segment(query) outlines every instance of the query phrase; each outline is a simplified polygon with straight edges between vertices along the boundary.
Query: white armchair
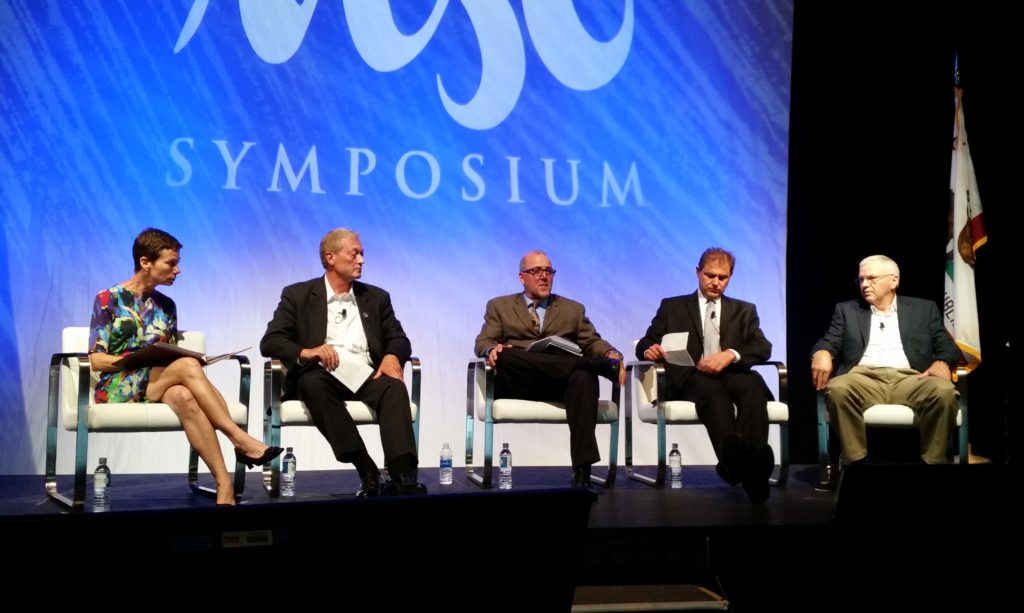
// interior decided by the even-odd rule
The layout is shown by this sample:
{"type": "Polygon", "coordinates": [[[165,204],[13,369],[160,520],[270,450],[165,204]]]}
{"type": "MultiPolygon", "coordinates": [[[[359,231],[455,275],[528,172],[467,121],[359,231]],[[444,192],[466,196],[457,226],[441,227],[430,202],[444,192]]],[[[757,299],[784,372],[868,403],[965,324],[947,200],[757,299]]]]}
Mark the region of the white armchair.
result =
{"type": "MultiPolygon", "coordinates": [[[[466,429],[466,475],[473,482],[485,489],[491,488],[493,461],[493,430],[495,424],[528,423],[567,424],[566,410],[561,402],[545,402],[515,399],[494,399],[494,369],[486,365],[486,360],[474,359],[469,362],[467,380],[466,429]],[[474,466],[474,415],[484,426],[484,461],[482,470],[479,474],[474,466]]],[[[598,407],[597,423],[610,425],[610,439],[608,457],[608,470],[605,477],[591,476],[592,481],[608,488],[613,487],[617,468],[620,392],[619,384],[615,382],[612,387],[611,400],[599,400],[598,407]]]]}
{"type": "MultiPolygon", "coordinates": [[[[168,405],[161,403],[95,403],[93,393],[99,374],[91,370],[88,357],[89,327],[66,327],[62,332],[61,352],[53,354],[50,364],[49,377],[45,489],[51,500],[73,511],[83,511],[85,506],[88,445],[90,433],[111,432],[159,432],[183,430],[178,417],[168,405]],[[74,487],[71,499],[60,493],[57,484],[58,422],[67,430],[76,432],[74,487]]],[[[250,368],[247,356],[236,355],[230,357],[240,365],[241,372],[237,402],[228,402],[231,419],[243,428],[247,428],[250,387],[250,368]]],[[[188,483],[194,493],[215,496],[215,489],[199,485],[197,452],[189,446],[188,483]]],[[[185,331],[179,343],[182,347],[205,354],[205,336],[202,332],[185,331]]],[[[234,485],[236,496],[243,493],[245,480],[245,465],[236,462],[234,485]]]]}
{"type": "MultiPolygon", "coordinates": [[[[817,395],[817,410],[819,469],[819,489],[833,489],[842,466],[841,458],[834,463],[831,456],[829,423],[825,393],[821,390],[817,395]]],[[[911,407],[905,405],[889,404],[878,404],[867,408],[864,413],[865,426],[871,428],[918,428],[917,416],[911,407]]],[[[969,446],[968,401],[966,379],[968,371],[961,366],[957,371],[957,384],[959,408],[956,419],[957,428],[956,437],[956,456],[960,464],[967,464],[969,459],[969,446]]]]}
{"type": "MultiPolygon", "coordinates": [[[[281,428],[287,426],[315,426],[311,415],[303,402],[299,400],[282,400],[283,387],[286,370],[278,359],[266,361],[264,369],[264,442],[271,446],[281,446],[281,428]]],[[[410,357],[406,367],[411,369],[410,384],[410,407],[411,417],[417,449],[419,440],[419,408],[421,392],[421,363],[418,357],[410,357]]],[[[278,497],[280,493],[280,462],[282,458],[278,457],[263,467],[262,479],[264,488],[271,497],[278,497]]],[[[349,400],[345,405],[356,425],[378,424],[376,411],[369,408],[365,403],[349,400]]]]}
{"type": "MultiPolygon", "coordinates": [[[[627,362],[625,433],[625,469],[630,478],[658,487],[663,487],[666,481],[667,463],[666,425],[702,425],[693,402],[680,400],[662,401],[658,400],[658,390],[665,387],[665,369],[663,365],[647,361],[627,362]],[[633,464],[633,424],[634,412],[639,422],[657,425],[658,457],[657,474],[653,477],[639,473],[633,464]]],[[[770,361],[755,366],[774,366],[778,379],[778,401],[769,401],[767,406],[769,426],[778,426],[780,447],[776,452],[779,462],[770,483],[781,487],[787,483],[789,471],[789,441],[788,370],[782,362],[770,361]]]]}

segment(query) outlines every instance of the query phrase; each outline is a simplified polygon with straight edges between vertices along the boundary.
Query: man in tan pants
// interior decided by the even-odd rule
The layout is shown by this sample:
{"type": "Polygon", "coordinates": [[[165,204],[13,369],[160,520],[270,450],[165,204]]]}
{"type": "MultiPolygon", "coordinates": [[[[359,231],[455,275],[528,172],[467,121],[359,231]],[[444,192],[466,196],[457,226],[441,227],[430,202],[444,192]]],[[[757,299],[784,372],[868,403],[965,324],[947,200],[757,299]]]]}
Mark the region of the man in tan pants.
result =
{"type": "Polygon", "coordinates": [[[857,281],[863,301],[846,301],[836,306],[828,331],[813,347],[812,376],[816,390],[826,390],[826,406],[832,426],[837,429],[846,462],[859,462],[867,458],[866,435],[863,412],[874,404],[902,404],[911,407],[918,416],[921,441],[921,459],[928,464],[947,463],[947,438],[955,426],[958,407],[957,392],[951,380],[951,370],[960,358],[960,351],[942,324],[939,309],[933,301],[895,295],[901,277],[897,264],[887,256],[875,255],[861,261],[857,281]]]}

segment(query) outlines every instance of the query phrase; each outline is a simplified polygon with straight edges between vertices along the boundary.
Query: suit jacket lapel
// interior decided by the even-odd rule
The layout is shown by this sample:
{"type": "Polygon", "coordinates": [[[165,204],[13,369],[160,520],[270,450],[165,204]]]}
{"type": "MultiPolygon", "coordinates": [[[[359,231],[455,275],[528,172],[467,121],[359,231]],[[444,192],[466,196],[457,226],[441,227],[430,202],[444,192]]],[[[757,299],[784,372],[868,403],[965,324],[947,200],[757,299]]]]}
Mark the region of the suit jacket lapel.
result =
{"type": "Polygon", "coordinates": [[[317,281],[312,282],[309,294],[309,300],[312,308],[307,311],[309,319],[309,329],[313,331],[313,337],[312,342],[318,345],[325,342],[327,329],[327,299],[324,280],[322,276],[317,283],[317,281]]]}
{"type": "Polygon", "coordinates": [[[372,361],[376,364],[382,352],[380,344],[382,339],[373,332],[380,328],[379,314],[377,306],[367,291],[366,285],[354,280],[352,290],[357,302],[358,313],[364,332],[372,361]]]}
{"type": "MultiPolygon", "coordinates": [[[[525,330],[533,330],[533,326],[532,319],[523,294],[519,293],[514,295],[513,298],[512,310],[518,320],[525,330]]],[[[550,308],[547,315],[550,315],[550,308]]]]}
{"type": "Polygon", "coordinates": [[[562,311],[560,302],[558,299],[557,295],[552,294],[549,298],[549,303],[546,309],[541,332],[550,328],[558,318],[562,311]]]}
{"type": "Polygon", "coordinates": [[[907,334],[911,326],[912,319],[914,315],[913,310],[913,306],[908,303],[897,296],[897,315],[899,326],[901,341],[907,337],[907,334]]]}
{"type": "Polygon", "coordinates": [[[860,333],[862,347],[866,349],[868,344],[870,335],[871,315],[872,314],[870,305],[866,305],[858,310],[858,329],[860,333]]]}
{"type": "Polygon", "coordinates": [[[698,293],[696,292],[686,297],[686,312],[691,321],[691,329],[696,332],[688,341],[688,347],[692,357],[695,355],[702,355],[704,342],[703,333],[703,320],[700,311],[698,293]]]}

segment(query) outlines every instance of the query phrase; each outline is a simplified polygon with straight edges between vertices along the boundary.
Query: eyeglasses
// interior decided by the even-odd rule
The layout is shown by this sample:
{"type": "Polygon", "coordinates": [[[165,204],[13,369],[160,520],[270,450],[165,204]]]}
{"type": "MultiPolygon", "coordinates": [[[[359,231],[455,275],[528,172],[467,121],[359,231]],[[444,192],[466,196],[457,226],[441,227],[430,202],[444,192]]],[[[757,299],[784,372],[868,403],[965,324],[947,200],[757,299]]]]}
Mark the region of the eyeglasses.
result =
{"type": "Polygon", "coordinates": [[[540,277],[543,273],[549,276],[553,276],[556,272],[556,270],[550,267],[545,268],[537,267],[519,271],[522,273],[526,273],[536,277],[540,277]]]}
{"type": "Polygon", "coordinates": [[[870,286],[874,287],[878,281],[886,277],[897,276],[893,273],[887,273],[889,274],[866,276],[860,276],[855,279],[856,285],[861,286],[865,280],[868,282],[870,286]]]}

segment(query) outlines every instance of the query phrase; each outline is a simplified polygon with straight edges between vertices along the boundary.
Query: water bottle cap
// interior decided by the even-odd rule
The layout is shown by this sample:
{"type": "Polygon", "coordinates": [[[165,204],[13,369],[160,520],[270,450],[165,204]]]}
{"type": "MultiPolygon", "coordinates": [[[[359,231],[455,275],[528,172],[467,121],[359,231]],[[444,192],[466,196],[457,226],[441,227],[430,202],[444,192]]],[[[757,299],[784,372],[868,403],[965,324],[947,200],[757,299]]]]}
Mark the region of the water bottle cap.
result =
{"type": "Polygon", "coordinates": [[[291,452],[293,451],[293,447],[287,447],[286,450],[286,452],[291,452]]]}
{"type": "Polygon", "coordinates": [[[443,443],[443,448],[449,448],[449,446],[450,446],[448,442],[444,442],[446,443],[443,443]]]}
{"type": "Polygon", "coordinates": [[[506,449],[509,447],[509,444],[507,443],[503,443],[503,448],[507,448],[506,449]]]}
{"type": "Polygon", "coordinates": [[[107,458],[106,457],[102,457],[100,458],[99,459],[99,464],[106,464],[107,460],[107,458]]]}

